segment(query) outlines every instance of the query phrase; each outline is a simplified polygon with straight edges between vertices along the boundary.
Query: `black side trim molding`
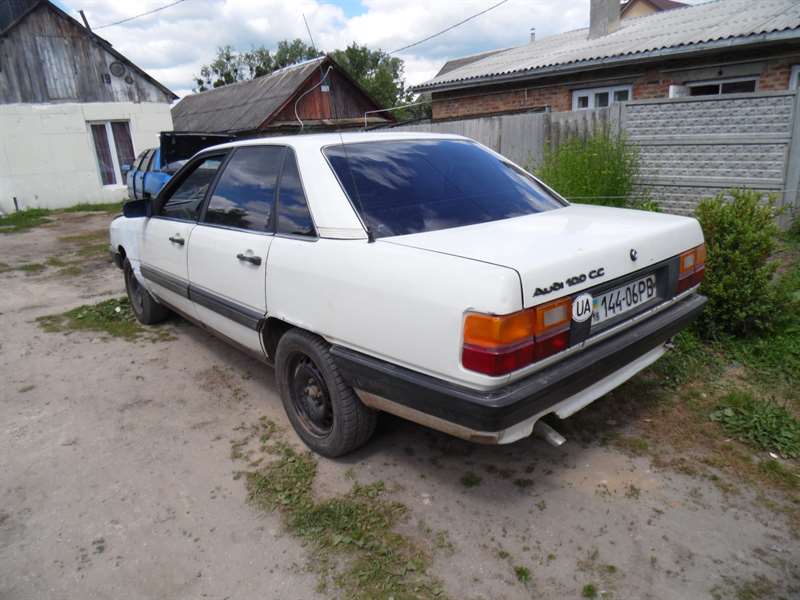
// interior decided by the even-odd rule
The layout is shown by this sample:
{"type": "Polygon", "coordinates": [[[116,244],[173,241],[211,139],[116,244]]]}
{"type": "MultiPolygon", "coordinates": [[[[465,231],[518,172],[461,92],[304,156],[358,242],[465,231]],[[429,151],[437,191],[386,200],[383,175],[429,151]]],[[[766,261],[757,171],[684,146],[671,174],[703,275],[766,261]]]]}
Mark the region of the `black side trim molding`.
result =
{"type": "Polygon", "coordinates": [[[189,288],[189,298],[198,304],[251,329],[255,330],[259,330],[264,319],[264,315],[249,308],[240,305],[203,289],[190,285],[189,288]]]}
{"type": "Polygon", "coordinates": [[[264,321],[264,315],[258,312],[213,293],[190,284],[189,282],[149,266],[141,265],[141,273],[148,280],[244,326],[257,331],[261,328],[264,321]]]}
{"type": "Polygon", "coordinates": [[[491,391],[482,391],[455,384],[390,363],[341,346],[332,345],[331,352],[345,382],[351,386],[421,412],[477,431],[492,432],[501,431],[549,408],[613,373],[666,341],[690,324],[702,311],[707,299],[696,293],[632,327],[527,377],[491,391]]]}
{"type": "Polygon", "coordinates": [[[189,298],[189,282],[149,266],[141,264],[141,272],[144,278],[173,292],[185,298],[189,298]]]}

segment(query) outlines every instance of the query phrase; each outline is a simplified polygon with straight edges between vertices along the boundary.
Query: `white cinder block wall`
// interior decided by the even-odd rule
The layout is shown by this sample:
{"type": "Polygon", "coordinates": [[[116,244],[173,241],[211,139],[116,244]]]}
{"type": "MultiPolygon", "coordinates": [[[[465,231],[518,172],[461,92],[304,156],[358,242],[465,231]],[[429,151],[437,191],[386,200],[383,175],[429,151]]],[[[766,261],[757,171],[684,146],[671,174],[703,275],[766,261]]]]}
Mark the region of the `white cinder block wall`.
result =
{"type": "Polygon", "coordinates": [[[111,102],[105,103],[12,104],[0,105],[0,212],[7,213],[14,210],[13,197],[21,208],[62,208],[85,202],[98,203],[119,201],[128,197],[125,185],[103,186],[89,123],[93,121],[129,120],[135,156],[145,149],[157,146],[159,132],[173,130],[169,103],[141,103],[111,102]]]}

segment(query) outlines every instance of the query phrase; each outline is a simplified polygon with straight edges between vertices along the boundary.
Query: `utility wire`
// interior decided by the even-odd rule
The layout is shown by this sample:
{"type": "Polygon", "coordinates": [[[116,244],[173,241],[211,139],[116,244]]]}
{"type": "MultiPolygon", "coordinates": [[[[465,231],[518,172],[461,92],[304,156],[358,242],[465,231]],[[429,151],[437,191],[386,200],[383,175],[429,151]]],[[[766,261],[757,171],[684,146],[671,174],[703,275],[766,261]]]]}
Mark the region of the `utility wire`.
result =
{"type": "Polygon", "coordinates": [[[121,20],[109,23],[96,27],[91,28],[94,30],[98,30],[113,26],[119,25],[142,17],[147,16],[171,7],[185,2],[187,0],[175,0],[175,1],[140,14],[125,18],[121,20]]]}
{"type": "Polygon", "coordinates": [[[390,55],[395,54],[421,44],[450,31],[484,14],[485,14],[509,1],[510,0],[501,0],[501,1],[450,26],[438,32],[428,36],[423,39],[391,51],[387,53],[390,55]]]}

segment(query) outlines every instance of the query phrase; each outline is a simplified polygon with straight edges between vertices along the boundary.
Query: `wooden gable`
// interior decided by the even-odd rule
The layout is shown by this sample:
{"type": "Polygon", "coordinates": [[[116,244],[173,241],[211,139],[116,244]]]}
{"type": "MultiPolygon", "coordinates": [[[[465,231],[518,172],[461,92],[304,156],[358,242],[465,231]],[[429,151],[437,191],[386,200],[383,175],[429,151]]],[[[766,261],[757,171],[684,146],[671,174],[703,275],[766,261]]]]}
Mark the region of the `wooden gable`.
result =
{"type": "Polygon", "coordinates": [[[0,37],[0,104],[17,103],[81,102],[172,102],[177,96],[144,72],[115,50],[106,41],[90,32],[76,21],[48,2],[41,2],[10,26],[0,37]]]}

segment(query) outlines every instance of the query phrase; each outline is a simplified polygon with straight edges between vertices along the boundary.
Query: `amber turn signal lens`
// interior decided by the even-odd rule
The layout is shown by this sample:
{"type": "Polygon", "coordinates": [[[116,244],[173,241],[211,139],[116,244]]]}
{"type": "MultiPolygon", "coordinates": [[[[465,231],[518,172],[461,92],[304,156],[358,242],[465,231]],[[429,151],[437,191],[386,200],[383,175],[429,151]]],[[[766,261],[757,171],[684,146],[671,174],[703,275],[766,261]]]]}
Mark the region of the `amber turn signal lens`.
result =
{"type": "Polygon", "coordinates": [[[705,271],[706,249],[704,244],[703,244],[681,254],[679,258],[679,275],[677,289],[677,293],[681,293],[701,283],[704,278],[705,271]]]}
{"type": "Polygon", "coordinates": [[[464,327],[464,344],[486,347],[496,347],[516,343],[531,338],[534,333],[534,311],[529,309],[503,316],[497,316],[474,313],[469,313],[466,317],[464,327]]]}

